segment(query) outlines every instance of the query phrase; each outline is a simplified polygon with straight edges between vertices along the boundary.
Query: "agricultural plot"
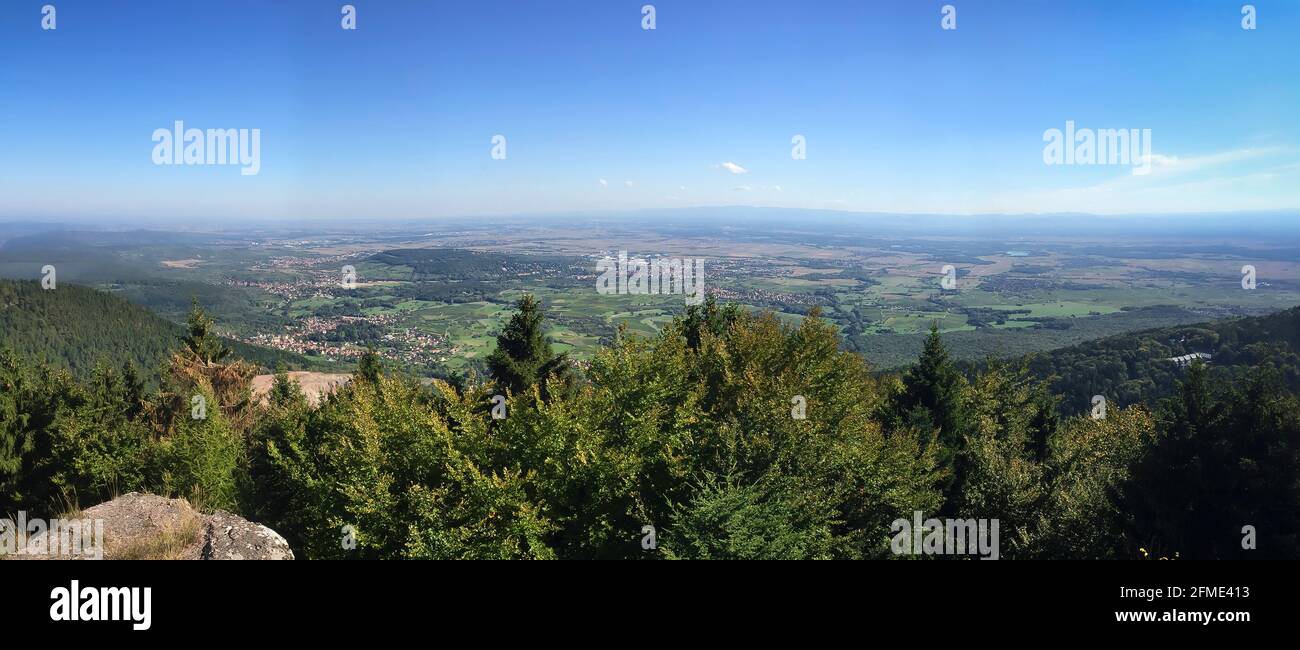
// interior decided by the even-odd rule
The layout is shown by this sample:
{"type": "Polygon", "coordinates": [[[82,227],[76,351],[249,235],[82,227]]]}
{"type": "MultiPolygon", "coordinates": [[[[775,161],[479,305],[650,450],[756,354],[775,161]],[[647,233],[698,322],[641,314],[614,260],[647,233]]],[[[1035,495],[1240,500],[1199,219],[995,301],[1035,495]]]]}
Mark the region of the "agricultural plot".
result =
{"type": "Polygon", "coordinates": [[[209,309],[223,332],[247,342],[273,346],[347,364],[354,351],[374,346],[395,360],[423,369],[441,367],[455,372],[480,366],[525,291],[542,300],[555,348],[583,360],[624,326],[629,334],[651,337],[687,308],[682,295],[600,295],[595,289],[594,260],[622,249],[641,256],[668,255],[705,257],[707,291],[752,311],[770,311],[794,327],[815,307],[840,331],[846,347],[886,360],[905,359],[932,324],[951,336],[954,354],[1014,354],[1111,334],[1127,328],[1268,313],[1300,303],[1300,263],[1279,251],[1216,248],[1216,243],[1137,248],[1096,243],[956,241],[778,232],[754,242],[740,233],[683,228],[666,235],[632,223],[575,234],[570,228],[470,226],[441,235],[431,228],[400,235],[231,239],[212,235],[173,237],[112,238],[69,257],[58,241],[43,241],[36,250],[12,246],[0,251],[0,272],[15,277],[33,278],[33,260],[50,258],[60,265],[60,281],[89,284],[135,301],[174,321],[182,320],[192,297],[209,309]],[[1240,268],[1248,262],[1257,270],[1257,287],[1243,289],[1240,268]],[[957,288],[942,288],[943,267],[957,267],[957,288]],[[341,286],[342,270],[349,265],[356,271],[355,284],[341,286]]]}

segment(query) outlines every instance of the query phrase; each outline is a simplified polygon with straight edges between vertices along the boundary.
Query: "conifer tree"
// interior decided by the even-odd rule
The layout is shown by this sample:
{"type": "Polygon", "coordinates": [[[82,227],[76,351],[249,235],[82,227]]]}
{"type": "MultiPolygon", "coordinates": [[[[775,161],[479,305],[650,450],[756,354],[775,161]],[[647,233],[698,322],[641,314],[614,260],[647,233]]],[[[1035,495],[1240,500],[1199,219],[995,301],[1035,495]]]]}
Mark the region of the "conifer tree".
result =
{"type": "MultiPolygon", "coordinates": [[[[949,506],[955,502],[953,491],[962,484],[957,461],[964,447],[969,422],[963,399],[964,379],[954,365],[942,341],[936,324],[933,323],[922,352],[916,363],[904,373],[902,392],[895,396],[893,408],[894,425],[936,434],[937,454],[940,467],[949,470],[949,480],[945,482],[945,491],[949,493],[949,506]]],[[[997,396],[985,396],[993,400],[997,396]]]]}
{"type": "Polygon", "coordinates": [[[1279,377],[1267,369],[1254,371],[1243,390],[1226,390],[1221,395],[1212,390],[1208,366],[1200,362],[1189,365],[1176,397],[1162,402],[1156,446],[1139,464],[1123,499],[1134,520],[1133,543],[1154,556],[1199,559],[1294,557],[1300,524],[1300,424],[1295,396],[1286,394],[1279,377]],[[1254,549],[1243,547],[1243,526],[1252,526],[1258,535],[1254,549]]]}
{"type": "Polygon", "coordinates": [[[305,396],[299,384],[289,376],[288,372],[281,366],[276,369],[273,379],[273,382],[267,397],[269,404],[280,407],[286,407],[305,404],[305,396]]]}
{"type": "Polygon", "coordinates": [[[254,404],[251,391],[251,381],[256,372],[256,366],[240,359],[227,360],[232,351],[213,330],[214,322],[194,300],[188,317],[186,334],[181,337],[182,349],[172,355],[162,393],[162,404],[153,413],[158,427],[165,432],[173,430],[179,413],[188,413],[193,399],[204,392],[210,392],[234,429],[241,432],[247,430],[252,423],[254,404]]]}
{"type": "Polygon", "coordinates": [[[376,384],[383,375],[383,368],[381,360],[376,351],[372,348],[368,348],[359,361],[356,375],[363,380],[376,384]]]}
{"type": "Polygon", "coordinates": [[[231,352],[230,348],[225,345],[212,331],[213,319],[206,314],[197,301],[193,298],[192,307],[187,318],[187,331],[181,340],[186,349],[205,365],[210,365],[224,360],[231,352]]]}
{"type": "Polygon", "coordinates": [[[126,416],[135,418],[145,410],[146,400],[145,382],[136,364],[129,360],[123,363],[122,374],[122,380],[125,391],[126,416]]]}
{"type": "Polygon", "coordinates": [[[544,313],[539,301],[532,294],[525,294],[517,303],[517,311],[497,338],[497,347],[487,359],[488,370],[498,385],[514,393],[520,393],[550,376],[563,374],[567,364],[567,356],[554,353],[543,329],[544,313]]]}
{"type": "Polygon", "coordinates": [[[924,425],[938,430],[940,440],[949,447],[957,446],[963,431],[963,411],[961,403],[962,377],[953,364],[939,334],[937,326],[933,324],[917,362],[906,371],[903,378],[904,390],[897,400],[897,411],[910,424],[924,425]]]}

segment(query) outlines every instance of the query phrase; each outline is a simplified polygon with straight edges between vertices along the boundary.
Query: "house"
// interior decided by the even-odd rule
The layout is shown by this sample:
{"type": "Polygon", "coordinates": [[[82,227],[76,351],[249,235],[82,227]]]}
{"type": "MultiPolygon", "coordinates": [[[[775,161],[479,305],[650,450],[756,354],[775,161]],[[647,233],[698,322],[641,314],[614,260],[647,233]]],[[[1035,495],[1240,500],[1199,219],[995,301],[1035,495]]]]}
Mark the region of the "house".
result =
{"type": "Polygon", "coordinates": [[[1171,361],[1180,367],[1185,367],[1189,365],[1194,361],[1198,360],[1203,360],[1208,363],[1211,359],[1211,355],[1207,353],[1198,352],[1189,354],[1165,359],[1171,361]]]}

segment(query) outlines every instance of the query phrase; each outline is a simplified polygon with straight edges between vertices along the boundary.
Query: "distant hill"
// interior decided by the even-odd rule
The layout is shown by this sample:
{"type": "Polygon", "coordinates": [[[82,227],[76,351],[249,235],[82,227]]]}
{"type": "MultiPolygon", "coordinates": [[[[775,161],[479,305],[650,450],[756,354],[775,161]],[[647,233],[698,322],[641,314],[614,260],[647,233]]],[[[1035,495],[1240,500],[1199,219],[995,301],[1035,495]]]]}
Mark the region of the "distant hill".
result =
{"type": "MultiPolygon", "coordinates": [[[[1057,319],[1069,326],[1065,329],[1041,325],[1032,327],[1003,329],[987,327],[966,331],[947,332],[942,335],[954,359],[975,364],[989,357],[1004,358],[1018,358],[1026,354],[1053,350],[1111,336],[1158,327],[1174,326],[1204,322],[1206,316],[1174,305],[1161,305],[1129,309],[1109,314],[1084,318],[1057,319]]],[[[860,353],[879,370],[891,370],[914,363],[923,346],[925,334],[856,334],[846,337],[846,348],[860,353]]]]}
{"type": "MultiPolygon", "coordinates": [[[[45,360],[54,365],[67,368],[79,376],[86,377],[100,359],[118,368],[128,360],[133,361],[142,369],[153,369],[163,362],[178,344],[182,327],[117,296],[86,287],[60,282],[56,290],[43,290],[37,281],[0,280],[0,345],[27,357],[45,360]]],[[[227,340],[235,355],[266,368],[274,368],[278,363],[287,368],[318,368],[321,364],[300,355],[227,340]]]]}
{"type": "Polygon", "coordinates": [[[1030,360],[1030,369],[1041,378],[1054,377],[1051,390],[1064,396],[1063,411],[1070,414],[1088,411],[1093,395],[1105,395],[1108,405],[1122,406],[1142,402],[1153,404],[1159,399],[1170,395],[1186,370],[1170,358],[1197,353],[1209,354],[1211,376],[1219,386],[1244,385],[1243,378],[1254,367],[1275,367],[1292,390],[1300,387],[1300,306],[1265,316],[1236,318],[1213,322],[1155,328],[1111,336],[1035,355],[1030,360]]]}
{"type": "Polygon", "coordinates": [[[533,275],[555,276],[564,274],[571,275],[591,264],[580,258],[544,255],[507,254],[448,248],[422,248],[418,249],[398,249],[381,252],[366,259],[370,269],[378,271],[377,275],[384,278],[418,281],[484,281],[499,282],[503,276],[514,277],[533,275]]]}

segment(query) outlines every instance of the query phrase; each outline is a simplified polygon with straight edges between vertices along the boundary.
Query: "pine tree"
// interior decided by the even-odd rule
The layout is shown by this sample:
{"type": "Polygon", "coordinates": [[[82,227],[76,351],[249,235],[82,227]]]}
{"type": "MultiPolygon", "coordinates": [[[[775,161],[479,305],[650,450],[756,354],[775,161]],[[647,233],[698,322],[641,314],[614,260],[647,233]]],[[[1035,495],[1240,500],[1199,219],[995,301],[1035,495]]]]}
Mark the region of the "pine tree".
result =
{"type": "Polygon", "coordinates": [[[359,361],[356,376],[366,381],[376,384],[383,375],[383,366],[380,358],[376,351],[372,348],[368,348],[359,361]]]}
{"type": "Polygon", "coordinates": [[[1133,542],[1153,556],[1178,556],[1189,559],[1294,557],[1300,525],[1300,483],[1296,468],[1300,463],[1300,425],[1295,397],[1286,393],[1278,376],[1267,369],[1253,371],[1244,390],[1226,390],[1219,394],[1212,390],[1208,367],[1199,362],[1191,364],[1175,398],[1162,401],[1156,447],[1138,466],[1124,496],[1134,521],[1133,542]],[[1256,526],[1259,550],[1242,548],[1242,526],[1256,526]]]}
{"type": "Polygon", "coordinates": [[[187,319],[187,333],[181,337],[182,349],[172,355],[163,383],[162,402],[153,414],[157,426],[163,431],[170,431],[175,427],[177,414],[189,412],[191,400],[201,393],[210,392],[232,426],[238,431],[246,431],[252,423],[254,404],[251,391],[251,382],[257,366],[239,359],[226,360],[232,351],[213,330],[213,318],[208,316],[195,300],[187,319]]]}
{"type": "Polygon", "coordinates": [[[208,316],[200,306],[197,299],[193,299],[191,310],[187,318],[187,330],[186,335],[180,338],[186,349],[205,365],[210,365],[224,360],[232,351],[228,348],[212,330],[214,322],[212,318],[208,316]]]}
{"type": "Polygon", "coordinates": [[[922,352],[915,364],[906,371],[903,378],[904,391],[897,399],[897,411],[910,424],[927,426],[938,431],[940,441],[950,447],[957,447],[963,432],[963,411],[961,403],[962,377],[953,364],[939,334],[937,326],[933,323],[922,352]]]}
{"type": "Polygon", "coordinates": [[[299,384],[289,376],[282,366],[277,368],[273,378],[273,383],[268,393],[267,400],[271,405],[279,407],[287,407],[301,405],[306,403],[306,398],[299,384]]]}
{"type": "Polygon", "coordinates": [[[553,375],[563,375],[567,365],[567,355],[555,355],[543,329],[544,315],[540,302],[530,294],[525,294],[517,303],[517,311],[497,339],[497,347],[487,359],[489,372],[499,386],[515,393],[519,393],[553,375]]]}
{"type": "Polygon", "coordinates": [[[944,487],[949,494],[949,506],[956,502],[954,491],[958,489],[962,481],[957,461],[963,451],[969,423],[963,400],[964,379],[953,364],[939,334],[937,324],[933,324],[917,362],[904,373],[902,392],[894,397],[893,422],[896,427],[907,427],[923,432],[934,432],[938,447],[937,454],[940,467],[949,470],[949,479],[944,487]]]}
{"type": "Polygon", "coordinates": [[[123,363],[122,374],[122,379],[125,390],[126,415],[131,418],[137,417],[145,410],[146,400],[145,383],[134,361],[128,360],[123,363]]]}

